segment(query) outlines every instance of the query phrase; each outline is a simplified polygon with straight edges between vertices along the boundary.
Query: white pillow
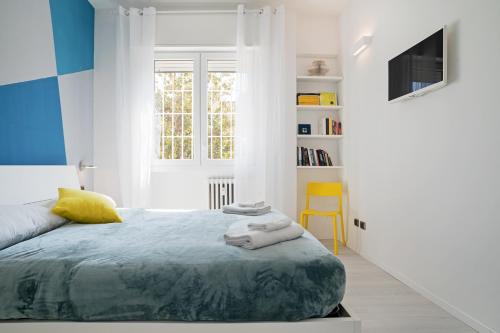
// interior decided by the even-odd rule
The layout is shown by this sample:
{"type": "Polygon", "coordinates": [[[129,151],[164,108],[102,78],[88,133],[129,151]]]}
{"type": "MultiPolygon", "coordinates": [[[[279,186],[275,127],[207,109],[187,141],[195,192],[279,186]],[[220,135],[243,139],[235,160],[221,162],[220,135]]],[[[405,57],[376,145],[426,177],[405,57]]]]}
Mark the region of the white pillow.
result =
{"type": "Polygon", "coordinates": [[[27,203],[23,204],[26,205],[30,206],[32,205],[36,206],[40,206],[45,207],[51,209],[53,208],[57,201],[57,199],[45,199],[47,200],[43,200],[32,202],[27,203]]]}
{"type": "MultiPolygon", "coordinates": [[[[43,206],[52,209],[55,205],[57,201],[57,199],[44,199],[46,200],[42,200],[33,202],[26,203],[23,205],[30,205],[43,206]]],[[[95,192],[91,192],[101,197],[108,202],[108,204],[115,208],[117,207],[117,205],[113,198],[109,196],[102,193],[95,192]]],[[[90,192],[92,191],[87,191],[90,192]]]]}
{"type": "Polygon", "coordinates": [[[0,250],[25,240],[32,238],[63,225],[67,220],[52,213],[49,208],[39,205],[5,205],[0,207],[0,250]]]}

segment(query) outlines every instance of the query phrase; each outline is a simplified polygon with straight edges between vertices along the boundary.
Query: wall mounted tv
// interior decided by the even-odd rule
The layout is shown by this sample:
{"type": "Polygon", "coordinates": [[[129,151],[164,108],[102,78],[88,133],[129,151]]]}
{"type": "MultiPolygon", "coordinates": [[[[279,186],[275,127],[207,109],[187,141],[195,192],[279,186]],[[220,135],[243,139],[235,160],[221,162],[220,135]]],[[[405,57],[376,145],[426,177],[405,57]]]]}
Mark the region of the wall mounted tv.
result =
{"type": "Polygon", "coordinates": [[[422,95],[428,92],[445,86],[447,82],[447,46],[446,26],[433,34],[397,56],[388,61],[389,81],[388,100],[392,102],[408,98],[417,97],[422,95]]]}

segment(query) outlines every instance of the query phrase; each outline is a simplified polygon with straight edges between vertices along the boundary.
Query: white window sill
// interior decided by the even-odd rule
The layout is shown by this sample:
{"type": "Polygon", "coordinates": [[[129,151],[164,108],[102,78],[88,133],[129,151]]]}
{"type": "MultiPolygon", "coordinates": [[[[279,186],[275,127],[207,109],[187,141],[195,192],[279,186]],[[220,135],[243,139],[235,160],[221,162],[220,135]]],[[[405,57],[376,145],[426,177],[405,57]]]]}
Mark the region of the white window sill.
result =
{"type": "Polygon", "coordinates": [[[201,164],[195,161],[156,161],[152,164],[151,171],[155,173],[173,173],[191,171],[189,172],[204,171],[225,171],[229,172],[233,170],[234,165],[234,161],[208,161],[201,164]]]}

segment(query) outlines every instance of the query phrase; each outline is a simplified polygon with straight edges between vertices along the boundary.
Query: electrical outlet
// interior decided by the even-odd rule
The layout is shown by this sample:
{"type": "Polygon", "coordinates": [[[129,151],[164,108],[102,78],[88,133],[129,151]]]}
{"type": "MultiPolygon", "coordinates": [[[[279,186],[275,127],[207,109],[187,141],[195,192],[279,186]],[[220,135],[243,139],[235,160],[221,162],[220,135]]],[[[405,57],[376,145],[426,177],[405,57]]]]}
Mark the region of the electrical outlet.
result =
{"type": "Polygon", "coordinates": [[[355,218],[354,221],[354,225],[357,227],[359,227],[359,219],[355,218]]]}
{"type": "Polygon", "coordinates": [[[360,227],[362,230],[366,230],[366,222],[362,221],[360,221],[360,227]]]}

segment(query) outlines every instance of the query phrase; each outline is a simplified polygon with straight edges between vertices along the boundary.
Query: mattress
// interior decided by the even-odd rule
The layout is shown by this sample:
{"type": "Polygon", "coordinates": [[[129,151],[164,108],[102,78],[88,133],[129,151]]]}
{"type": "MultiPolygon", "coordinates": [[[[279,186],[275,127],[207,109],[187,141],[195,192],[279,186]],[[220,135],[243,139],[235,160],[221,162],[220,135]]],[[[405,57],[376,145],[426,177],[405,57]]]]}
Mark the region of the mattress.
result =
{"type": "Polygon", "coordinates": [[[140,210],[122,210],[123,223],[95,225],[69,224],[0,251],[0,319],[68,320],[73,321],[155,320],[182,321],[293,321],[326,316],[342,301],[346,279],[344,265],[307,231],[301,238],[253,251],[226,245],[222,237],[229,224],[249,218],[215,211],[168,212],[140,210]]]}

